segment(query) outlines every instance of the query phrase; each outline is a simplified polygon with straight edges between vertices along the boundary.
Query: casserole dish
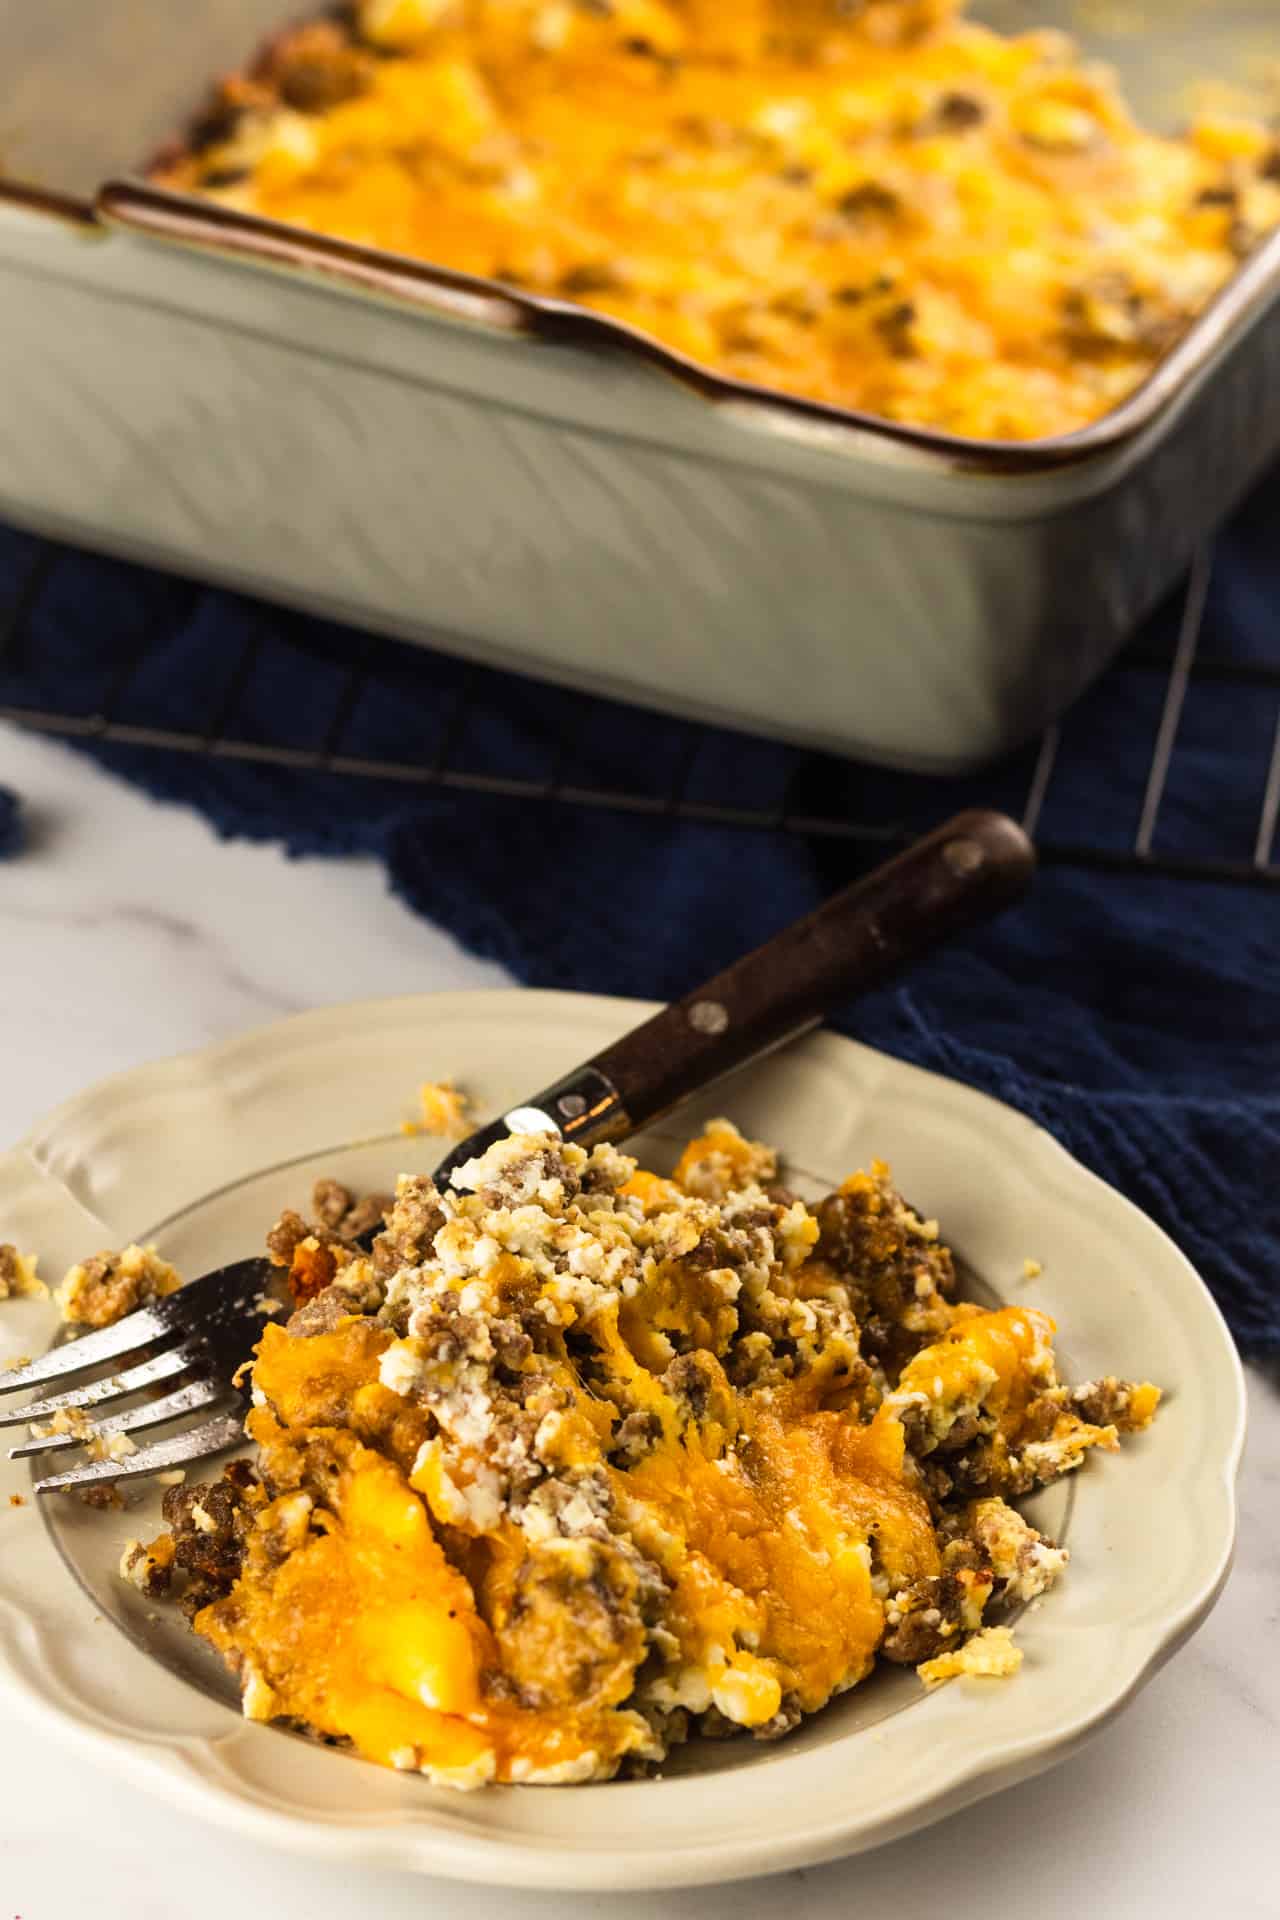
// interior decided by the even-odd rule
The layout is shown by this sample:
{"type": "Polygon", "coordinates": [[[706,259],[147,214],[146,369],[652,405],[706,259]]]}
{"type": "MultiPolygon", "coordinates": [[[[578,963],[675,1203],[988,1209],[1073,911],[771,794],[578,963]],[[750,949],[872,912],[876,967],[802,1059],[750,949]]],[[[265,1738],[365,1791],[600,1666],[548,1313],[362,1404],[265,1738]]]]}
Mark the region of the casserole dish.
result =
{"type": "MultiPolygon", "coordinates": [[[[170,132],[219,68],[236,63],[281,16],[275,0],[224,0],[180,21],[141,0],[52,0],[34,24],[18,0],[0,0],[0,47],[11,82],[8,120],[32,130],[7,144],[13,184],[0,197],[0,352],[24,376],[9,389],[0,459],[0,513],[25,526],[160,563],[394,634],[603,693],[923,771],[960,771],[1013,746],[1052,719],[1091,681],[1280,446],[1280,233],[1260,245],[1141,389],[1090,428],[1020,444],[956,440],[718,379],[599,314],[242,215],[120,175],[170,132]],[[89,57],[72,68],[65,50],[78,37],[89,57]],[[146,67],[127,56],[146,37],[146,67]]],[[[1269,41],[1265,7],[1152,6],[1147,35],[1108,46],[1150,118],[1177,119],[1179,85],[1206,71],[1240,80],[1269,41]]],[[[978,7],[1002,26],[1052,23],[1087,33],[1088,6],[978,7]]]]}

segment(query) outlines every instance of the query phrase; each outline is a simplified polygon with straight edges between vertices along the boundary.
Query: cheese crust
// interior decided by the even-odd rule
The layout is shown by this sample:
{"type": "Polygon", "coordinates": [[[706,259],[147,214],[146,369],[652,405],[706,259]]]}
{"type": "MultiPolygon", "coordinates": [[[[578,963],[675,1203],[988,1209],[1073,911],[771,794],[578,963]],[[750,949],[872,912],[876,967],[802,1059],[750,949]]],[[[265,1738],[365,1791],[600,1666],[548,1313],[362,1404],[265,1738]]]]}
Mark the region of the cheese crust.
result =
{"type": "Polygon", "coordinates": [[[1201,117],[1182,138],[1163,138],[1136,125],[1111,77],[1053,32],[1003,38],[966,20],[954,0],[867,0],[860,6],[744,0],[367,0],[333,18],[284,33],[251,73],[224,81],[193,145],[164,159],[155,177],[233,207],[595,309],[729,378],[959,436],[1021,441],[1075,431],[1106,412],[1136,387],[1280,216],[1280,150],[1274,132],[1243,119],[1201,117]]]}

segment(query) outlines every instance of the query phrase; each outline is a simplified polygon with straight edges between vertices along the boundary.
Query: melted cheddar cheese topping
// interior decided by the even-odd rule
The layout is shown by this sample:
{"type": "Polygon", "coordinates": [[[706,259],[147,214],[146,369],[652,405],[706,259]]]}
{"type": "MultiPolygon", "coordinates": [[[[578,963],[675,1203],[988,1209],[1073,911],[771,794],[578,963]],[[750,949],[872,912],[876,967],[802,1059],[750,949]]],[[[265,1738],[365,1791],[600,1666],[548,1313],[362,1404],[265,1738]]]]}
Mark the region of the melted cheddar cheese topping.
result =
{"type": "Polygon", "coordinates": [[[327,21],[283,35],[249,78],[224,82],[202,142],[159,168],[163,184],[208,193],[230,206],[590,307],[733,379],[962,436],[1022,440],[1077,430],[1129,393],[1280,215],[1280,151],[1272,133],[1243,119],[1201,118],[1184,138],[1162,138],[1135,125],[1111,79],[1051,32],[1004,39],[963,19],[954,0],[866,0],[862,6],[753,0],[363,0],[344,27],[327,21]]]}
{"type": "Polygon", "coordinates": [[[1043,1592],[1067,1561],[1007,1501],[1151,1421],[1158,1390],[1109,1378],[1072,1390],[1055,1377],[1052,1319],[1036,1306],[988,1308],[955,1300],[954,1264],[935,1227],[908,1208],[878,1161],[812,1209],[778,1187],[776,1155],[719,1120],[686,1147],[670,1178],[643,1171],[608,1146],[586,1153],[546,1135],[511,1136],[456,1171],[445,1193],[424,1177],[402,1177],[371,1260],[337,1233],[287,1214],[268,1239],[300,1305],[287,1326],[267,1324],[252,1368],[254,1466],[229,1468],[222,1484],[165,1496],[173,1534],[147,1548],[131,1541],[121,1571],[149,1594],[182,1577],[195,1627],[239,1673],[246,1715],[304,1726],[373,1760],[455,1786],[582,1781],[657,1762],[692,1730],[779,1735],[867,1676],[879,1657],[920,1666],[928,1680],[1016,1666],[998,1635],[962,1656],[990,1614],[1043,1592]]]}

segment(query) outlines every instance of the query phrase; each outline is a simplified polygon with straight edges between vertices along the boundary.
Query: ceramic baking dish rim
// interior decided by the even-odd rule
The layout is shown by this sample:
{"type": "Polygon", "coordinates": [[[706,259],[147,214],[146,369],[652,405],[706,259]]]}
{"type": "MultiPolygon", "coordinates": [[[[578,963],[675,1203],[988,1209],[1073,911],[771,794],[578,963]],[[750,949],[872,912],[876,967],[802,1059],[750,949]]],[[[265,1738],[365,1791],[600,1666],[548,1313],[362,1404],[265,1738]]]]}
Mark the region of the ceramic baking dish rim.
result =
{"type": "Polygon", "coordinates": [[[1068,434],[1021,442],[968,439],[802,398],[773,388],[730,379],[687,359],[641,331],[578,304],[527,292],[421,260],[303,229],[129,177],[108,179],[92,202],[0,179],[0,198],[34,212],[98,229],[117,228],[241,262],[293,272],[514,337],[581,348],[647,362],[716,408],[728,408],[761,430],[818,433],[833,450],[853,456],[869,435],[943,471],[997,475],[1040,474],[1113,454],[1174,409],[1188,389],[1213,372],[1263,312],[1280,302],[1280,228],[1266,238],[1208,303],[1178,342],[1134,391],[1092,424],[1068,434]]]}

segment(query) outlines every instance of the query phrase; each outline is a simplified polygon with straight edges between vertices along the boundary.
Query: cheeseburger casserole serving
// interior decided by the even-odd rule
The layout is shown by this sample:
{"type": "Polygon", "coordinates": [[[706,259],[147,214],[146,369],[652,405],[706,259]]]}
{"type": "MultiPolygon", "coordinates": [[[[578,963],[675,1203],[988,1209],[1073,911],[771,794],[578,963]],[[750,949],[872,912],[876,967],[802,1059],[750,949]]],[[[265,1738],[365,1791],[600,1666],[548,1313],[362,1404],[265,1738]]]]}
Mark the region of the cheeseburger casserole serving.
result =
{"type": "Polygon", "coordinates": [[[1068,1558],[1010,1504],[1152,1421],[1159,1390],[1109,1376],[1072,1387],[1057,1379],[1049,1315],[1030,1307],[985,1308],[956,1298],[956,1268],[935,1224],[912,1211],[879,1162],[812,1206],[780,1185],[775,1154],[718,1120],[687,1147],[669,1179],[645,1172],[610,1146],[586,1152],[546,1135],[512,1135],[456,1170],[443,1192],[426,1176],[402,1176],[368,1255],[352,1234],[372,1211],[330,1180],[316,1189],[313,1224],[285,1213],[267,1243],[295,1305],[287,1324],[268,1323],[251,1366],[253,1452],[211,1485],[168,1488],[163,1535],[127,1545],[121,1572],[152,1597],[170,1593],[239,1678],[244,1710],[444,1784],[587,1782],[654,1767],[689,1735],[779,1737],[886,1661],[915,1666],[928,1687],[956,1675],[1011,1676],[1021,1660],[1009,1622],[1058,1578],[1068,1558]]]}

